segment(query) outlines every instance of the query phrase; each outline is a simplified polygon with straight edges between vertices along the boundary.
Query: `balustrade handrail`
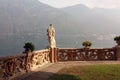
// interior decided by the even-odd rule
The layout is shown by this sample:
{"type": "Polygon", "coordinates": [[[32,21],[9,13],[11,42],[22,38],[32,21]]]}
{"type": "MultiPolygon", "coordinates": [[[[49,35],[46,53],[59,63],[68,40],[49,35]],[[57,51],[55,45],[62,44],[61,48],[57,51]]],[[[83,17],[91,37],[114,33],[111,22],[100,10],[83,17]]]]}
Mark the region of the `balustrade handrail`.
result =
{"type": "MultiPolygon", "coordinates": [[[[0,57],[0,61],[3,61],[8,59],[15,58],[23,56],[26,56],[26,53],[23,53],[15,55],[7,56],[0,57]]],[[[31,52],[30,56],[31,55],[39,52],[41,52],[49,51],[49,49],[44,49],[42,50],[38,50],[31,52]]]]}
{"type": "MultiPolygon", "coordinates": [[[[59,50],[67,50],[65,49],[69,50],[74,49],[75,50],[86,49],[84,48],[59,48],[59,50]]],[[[106,49],[114,49],[114,47],[112,48],[89,48],[89,50],[92,49],[90,50],[95,50],[95,49],[99,50],[106,49]]]]}
{"type": "Polygon", "coordinates": [[[11,56],[8,56],[0,57],[0,61],[3,61],[8,59],[15,58],[23,56],[26,56],[26,54],[22,54],[24,53],[15,55],[11,56]]]}
{"type": "Polygon", "coordinates": [[[49,51],[49,49],[45,49],[41,50],[37,50],[33,52],[33,54],[38,52],[42,52],[49,51]]]}

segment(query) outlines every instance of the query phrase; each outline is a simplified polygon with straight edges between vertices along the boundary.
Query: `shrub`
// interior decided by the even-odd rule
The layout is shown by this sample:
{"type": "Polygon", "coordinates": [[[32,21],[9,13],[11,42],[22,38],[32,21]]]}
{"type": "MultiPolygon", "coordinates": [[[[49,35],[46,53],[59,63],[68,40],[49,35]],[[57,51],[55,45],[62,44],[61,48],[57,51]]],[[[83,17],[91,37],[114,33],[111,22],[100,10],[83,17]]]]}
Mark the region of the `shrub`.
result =
{"type": "Polygon", "coordinates": [[[116,36],[114,39],[114,41],[116,41],[120,40],[120,36],[116,36]]]}
{"type": "Polygon", "coordinates": [[[89,46],[89,47],[93,44],[89,41],[86,41],[81,44],[86,47],[89,46]]]}
{"type": "Polygon", "coordinates": [[[26,42],[24,46],[25,50],[25,51],[29,51],[30,49],[31,52],[34,51],[35,47],[33,43],[32,45],[32,42],[27,42],[27,44],[26,42]]]}
{"type": "Polygon", "coordinates": [[[114,42],[115,40],[117,44],[120,45],[120,36],[116,36],[114,39],[114,42]]]}

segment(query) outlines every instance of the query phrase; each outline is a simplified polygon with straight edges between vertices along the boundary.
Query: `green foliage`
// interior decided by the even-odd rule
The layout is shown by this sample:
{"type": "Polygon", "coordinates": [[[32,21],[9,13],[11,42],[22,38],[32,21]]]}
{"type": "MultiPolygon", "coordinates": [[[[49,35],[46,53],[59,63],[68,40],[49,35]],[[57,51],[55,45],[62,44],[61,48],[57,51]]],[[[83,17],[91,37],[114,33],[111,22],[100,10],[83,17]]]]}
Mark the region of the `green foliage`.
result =
{"type": "Polygon", "coordinates": [[[115,42],[116,40],[117,45],[120,45],[120,36],[116,36],[114,39],[115,42]]]}
{"type": "Polygon", "coordinates": [[[81,66],[77,66],[67,67],[62,69],[56,74],[52,76],[51,76],[49,80],[120,80],[120,64],[113,64],[109,65],[95,65],[81,66]]]}
{"type": "Polygon", "coordinates": [[[28,42],[26,43],[25,43],[24,47],[26,51],[31,50],[29,51],[34,51],[35,47],[33,43],[32,45],[32,42],[28,42]]]}
{"type": "Polygon", "coordinates": [[[84,46],[91,46],[93,44],[89,41],[86,41],[81,44],[84,46]]]}
{"type": "Polygon", "coordinates": [[[116,41],[120,40],[120,36],[116,36],[114,39],[114,41],[116,41]]]}

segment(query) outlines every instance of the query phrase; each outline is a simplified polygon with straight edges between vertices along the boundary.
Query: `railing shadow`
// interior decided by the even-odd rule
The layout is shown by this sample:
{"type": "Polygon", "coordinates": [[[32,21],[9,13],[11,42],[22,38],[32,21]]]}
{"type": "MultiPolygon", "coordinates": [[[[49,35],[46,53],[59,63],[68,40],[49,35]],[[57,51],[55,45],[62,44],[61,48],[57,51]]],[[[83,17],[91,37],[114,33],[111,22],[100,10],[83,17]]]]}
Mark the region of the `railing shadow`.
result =
{"type": "Polygon", "coordinates": [[[36,71],[38,72],[31,71],[31,72],[20,75],[10,80],[46,80],[51,76],[55,74],[50,72],[36,71]]]}
{"type": "Polygon", "coordinates": [[[27,75],[27,73],[13,79],[10,80],[82,80],[78,77],[70,74],[60,74],[49,72],[37,71],[39,72],[31,72],[31,75],[29,72],[27,75]]]}

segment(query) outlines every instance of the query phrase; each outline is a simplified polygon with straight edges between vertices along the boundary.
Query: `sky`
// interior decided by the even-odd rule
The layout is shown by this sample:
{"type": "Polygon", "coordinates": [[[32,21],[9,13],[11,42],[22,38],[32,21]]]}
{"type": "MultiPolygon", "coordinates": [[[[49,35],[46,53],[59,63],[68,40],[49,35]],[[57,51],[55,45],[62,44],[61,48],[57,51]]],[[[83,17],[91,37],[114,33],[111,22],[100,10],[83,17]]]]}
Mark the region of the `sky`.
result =
{"type": "Polygon", "coordinates": [[[38,0],[41,2],[49,5],[56,8],[61,8],[75,5],[79,4],[83,4],[90,8],[96,8],[94,7],[101,8],[120,8],[120,0],[38,0]]]}

